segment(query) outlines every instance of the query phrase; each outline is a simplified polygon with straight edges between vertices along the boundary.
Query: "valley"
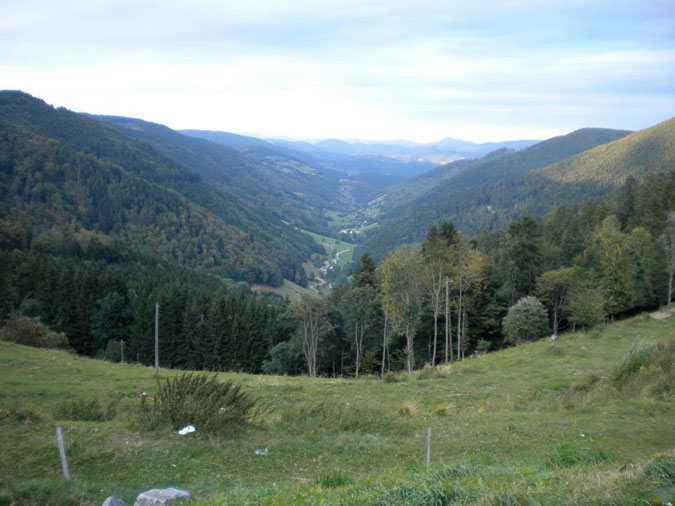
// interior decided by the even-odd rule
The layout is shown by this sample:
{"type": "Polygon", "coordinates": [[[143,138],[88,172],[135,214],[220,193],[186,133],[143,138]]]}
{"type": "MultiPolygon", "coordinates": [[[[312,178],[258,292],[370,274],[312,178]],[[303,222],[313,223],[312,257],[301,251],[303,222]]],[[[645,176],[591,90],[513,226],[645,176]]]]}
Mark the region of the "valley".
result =
{"type": "Polygon", "coordinates": [[[570,504],[634,504],[675,494],[672,481],[673,449],[668,440],[673,388],[672,300],[675,293],[675,123],[672,119],[640,131],[584,129],[547,140],[489,145],[497,151],[441,152],[439,146],[337,142],[299,143],[259,139],[222,132],[180,131],[134,118],[73,113],[20,92],[0,92],[0,361],[7,373],[0,376],[1,502],[35,504],[96,504],[109,493],[131,500],[139,487],[181,486],[193,491],[198,504],[570,504]],[[66,429],[74,477],[72,486],[60,480],[49,433],[57,423],[66,429]],[[196,411],[186,413],[172,403],[203,396],[196,411]],[[434,434],[429,467],[423,463],[426,430],[434,434]],[[208,399],[231,388],[240,393],[211,406],[208,399]],[[163,388],[179,384],[197,391],[165,396],[163,388]],[[196,423],[197,433],[184,438],[175,432],[186,423],[196,423]],[[181,376],[179,371],[212,372],[214,376],[181,376]],[[158,346],[160,374],[151,372],[158,346]]]}

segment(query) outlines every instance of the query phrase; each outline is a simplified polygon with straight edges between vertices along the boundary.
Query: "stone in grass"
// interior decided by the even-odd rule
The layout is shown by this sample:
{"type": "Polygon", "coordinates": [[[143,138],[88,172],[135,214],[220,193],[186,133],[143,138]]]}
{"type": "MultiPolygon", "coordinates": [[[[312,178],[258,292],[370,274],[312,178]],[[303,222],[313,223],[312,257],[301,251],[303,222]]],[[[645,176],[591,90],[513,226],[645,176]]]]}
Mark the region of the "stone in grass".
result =
{"type": "Polygon", "coordinates": [[[102,506],[125,506],[125,504],[122,500],[115,496],[109,496],[102,504],[102,506]]]}
{"type": "Polygon", "coordinates": [[[141,493],[137,498],[133,506],[167,506],[172,504],[179,499],[190,501],[191,499],[189,492],[173,488],[169,488],[165,489],[154,489],[141,493]]]}

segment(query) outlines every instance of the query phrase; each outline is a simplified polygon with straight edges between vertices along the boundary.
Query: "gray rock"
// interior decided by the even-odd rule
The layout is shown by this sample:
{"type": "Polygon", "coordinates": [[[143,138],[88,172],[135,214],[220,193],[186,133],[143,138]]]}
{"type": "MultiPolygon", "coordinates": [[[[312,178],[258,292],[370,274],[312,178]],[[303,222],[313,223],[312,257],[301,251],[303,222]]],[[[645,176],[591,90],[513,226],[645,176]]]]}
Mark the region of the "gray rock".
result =
{"type": "Polygon", "coordinates": [[[102,504],[102,506],[125,506],[125,504],[122,500],[115,496],[109,496],[102,504]]]}
{"type": "Polygon", "coordinates": [[[141,493],[137,498],[133,506],[167,506],[172,504],[176,501],[180,499],[191,501],[191,495],[185,491],[173,488],[169,488],[165,489],[154,489],[141,493]]]}

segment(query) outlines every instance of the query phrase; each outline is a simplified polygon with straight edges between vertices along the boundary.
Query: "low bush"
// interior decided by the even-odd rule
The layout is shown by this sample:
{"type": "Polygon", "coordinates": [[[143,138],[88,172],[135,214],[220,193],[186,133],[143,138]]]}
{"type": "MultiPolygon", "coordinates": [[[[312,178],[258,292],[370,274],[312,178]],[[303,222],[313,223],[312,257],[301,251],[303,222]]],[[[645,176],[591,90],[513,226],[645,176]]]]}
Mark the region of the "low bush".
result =
{"type": "Polygon", "coordinates": [[[544,305],[536,298],[532,296],[528,296],[520,299],[515,305],[510,308],[502,323],[505,340],[506,342],[518,344],[525,341],[530,341],[543,337],[548,334],[549,330],[548,321],[548,313],[544,305]]]}
{"type": "Polygon", "coordinates": [[[8,319],[5,325],[0,331],[0,340],[9,341],[19,344],[28,346],[44,348],[54,348],[65,349],[69,348],[68,339],[64,333],[54,331],[40,321],[39,318],[26,316],[17,311],[11,311],[8,319]]]}
{"type": "Polygon", "coordinates": [[[84,399],[75,399],[73,400],[67,400],[60,404],[57,409],[55,414],[57,418],[78,421],[101,421],[110,420],[114,418],[116,414],[116,407],[114,401],[109,402],[105,408],[96,398],[88,401],[84,399]]]}
{"type": "Polygon", "coordinates": [[[234,423],[240,423],[255,420],[265,409],[259,402],[243,390],[241,386],[230,381],[218,382],[216,375],[209,376],[203,374],[185,373],[163,382],[158,381],[158,390],[154,398],[154,404],[149,407],[145,396],[141,395],[141,415],[145,418],[146,424],[150,429],[169,424],[175,430],[189,424],[195,425],[199,431],[217,433],[234,423]]]}
{"type": "Polygon", "coordinates": [[[630,351],[624,355],[620,364],[614,370],[612,376],[612,380],[616,386],[620,386],[626,382],[629,377],[637,373],[641,367],[647,367],[658,358],[659,354],[658,348],[655,344],[638,342],[634,344],[630,351]]]}

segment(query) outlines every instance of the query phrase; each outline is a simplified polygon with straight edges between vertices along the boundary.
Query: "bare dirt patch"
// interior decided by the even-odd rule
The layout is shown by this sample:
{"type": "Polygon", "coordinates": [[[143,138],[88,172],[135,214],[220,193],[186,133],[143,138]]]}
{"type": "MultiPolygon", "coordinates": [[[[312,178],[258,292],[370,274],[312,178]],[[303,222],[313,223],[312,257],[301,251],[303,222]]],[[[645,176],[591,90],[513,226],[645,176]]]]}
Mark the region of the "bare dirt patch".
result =
{"type": "Polygon", "coordinates": [[[659,320],[665,319],[669,317],[674,314],[675,314],[675,307],[671,307],[671,308],[664,310],[656,312],[654,312],[650,314],[651,318],[659,320]]]}

